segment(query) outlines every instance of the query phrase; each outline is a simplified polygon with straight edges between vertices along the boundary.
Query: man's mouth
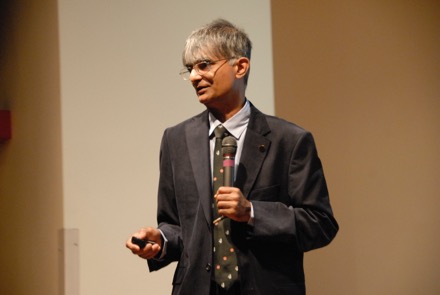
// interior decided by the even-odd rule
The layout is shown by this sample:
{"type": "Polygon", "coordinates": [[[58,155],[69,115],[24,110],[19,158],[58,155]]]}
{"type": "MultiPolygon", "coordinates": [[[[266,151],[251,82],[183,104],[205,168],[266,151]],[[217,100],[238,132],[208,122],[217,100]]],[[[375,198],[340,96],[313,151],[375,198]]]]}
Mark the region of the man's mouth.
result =
{"type": "Polygon", "coordinates": [[[200,86],[196,88],[197,95],[198,94],[202,94],[207,87],[208,86],[200,86]]]}

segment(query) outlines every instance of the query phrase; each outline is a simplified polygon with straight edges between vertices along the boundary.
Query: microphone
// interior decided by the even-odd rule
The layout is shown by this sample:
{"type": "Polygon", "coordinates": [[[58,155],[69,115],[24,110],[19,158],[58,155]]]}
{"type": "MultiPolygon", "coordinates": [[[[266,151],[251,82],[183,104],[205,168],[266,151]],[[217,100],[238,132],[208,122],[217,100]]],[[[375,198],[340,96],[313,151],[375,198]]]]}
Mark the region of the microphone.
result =
{"type": "MultiPolygon", "coordinates": [[[[235,158],[237,147],[237,143],[234,137],[230,136],[226,136],[222,141],[223,166],[223,170],[224,180],[223,185],[228,187],[232,187],[234,182],[235,158]]],[[[212,222],[216,225],[226,217],[221,216],[212,222]]]]}
{"type": "Polygon", "coordinates": [[[223,166],[224,172],[224,181],[223,185],[228,187],[232,187],[234,182],[235,159],[236,152],[237,148],[237,143],[234,137],[230,136],[226,136],[222,141],[223,166]]]}

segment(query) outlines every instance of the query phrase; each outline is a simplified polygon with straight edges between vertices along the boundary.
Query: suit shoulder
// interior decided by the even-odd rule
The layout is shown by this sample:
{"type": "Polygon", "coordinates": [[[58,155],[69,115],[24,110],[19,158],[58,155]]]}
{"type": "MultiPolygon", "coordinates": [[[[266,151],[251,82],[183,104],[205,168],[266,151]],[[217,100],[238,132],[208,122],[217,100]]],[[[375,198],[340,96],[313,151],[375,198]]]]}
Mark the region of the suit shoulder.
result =
{"type": "Polygon", "coordinates": [[[177,132],[181,132],[190,124],[202,124],[205,120],[207,123],[207,112],[206,110],[202,112],[179,123],[175,125],[168,127],[165,129],[165,133],[169,133],[170,132],[172,133],[177,132]]]}
{"type": "Polygon", "coordinates": [[[281,136],[289,135],[293,135],[300,136],[303,134],[311,133],[299,125],[294,123],[273,115],[269,115],[259,111],[256,107],[251,104],[251,118],[249,122],[249,128],[261,134],[269,134],[267,133],[277,134],[281,136]]]}
{"type": "Polygon", "coordinates": [[[309,131],[295,123],[286,120],[275,116],[269,115],[265,115],[269,126],[271,128],[272,132],[285,132],[293,134],[301,135],[302,134],[310,133],[309,131]]]}

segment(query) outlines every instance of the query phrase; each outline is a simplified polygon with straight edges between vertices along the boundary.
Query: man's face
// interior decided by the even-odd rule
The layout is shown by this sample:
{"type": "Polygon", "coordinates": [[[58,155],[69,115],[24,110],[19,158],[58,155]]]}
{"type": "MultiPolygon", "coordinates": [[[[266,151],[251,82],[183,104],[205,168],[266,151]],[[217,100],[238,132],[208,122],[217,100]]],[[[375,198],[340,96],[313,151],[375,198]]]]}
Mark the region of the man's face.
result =
{"type": "Polygon", "coordinates": [[[230,64],[230,59],[222,57],[206,56],[202,56],[193,66],[190,76],[190,80],[197,94],[199,101],[208,107],[214,107],[219,104],[225,104],[229,100],[234,99],[238,92],[236,83],[235,66],[230,64]]]}

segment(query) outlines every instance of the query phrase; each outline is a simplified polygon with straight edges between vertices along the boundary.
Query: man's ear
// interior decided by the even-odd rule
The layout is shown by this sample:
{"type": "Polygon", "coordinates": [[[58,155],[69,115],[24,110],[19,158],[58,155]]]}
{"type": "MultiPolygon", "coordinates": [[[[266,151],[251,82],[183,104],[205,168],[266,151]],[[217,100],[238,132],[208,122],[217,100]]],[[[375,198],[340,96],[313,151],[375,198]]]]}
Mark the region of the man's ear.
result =
{"type": "Polygon", "coordinates": [[[250,68],[250,61],[248,58],[244,57],[241,57],[237,59],[236,64],[236,78],[239,79],[243,78],[248,72],[250,68]]]}

